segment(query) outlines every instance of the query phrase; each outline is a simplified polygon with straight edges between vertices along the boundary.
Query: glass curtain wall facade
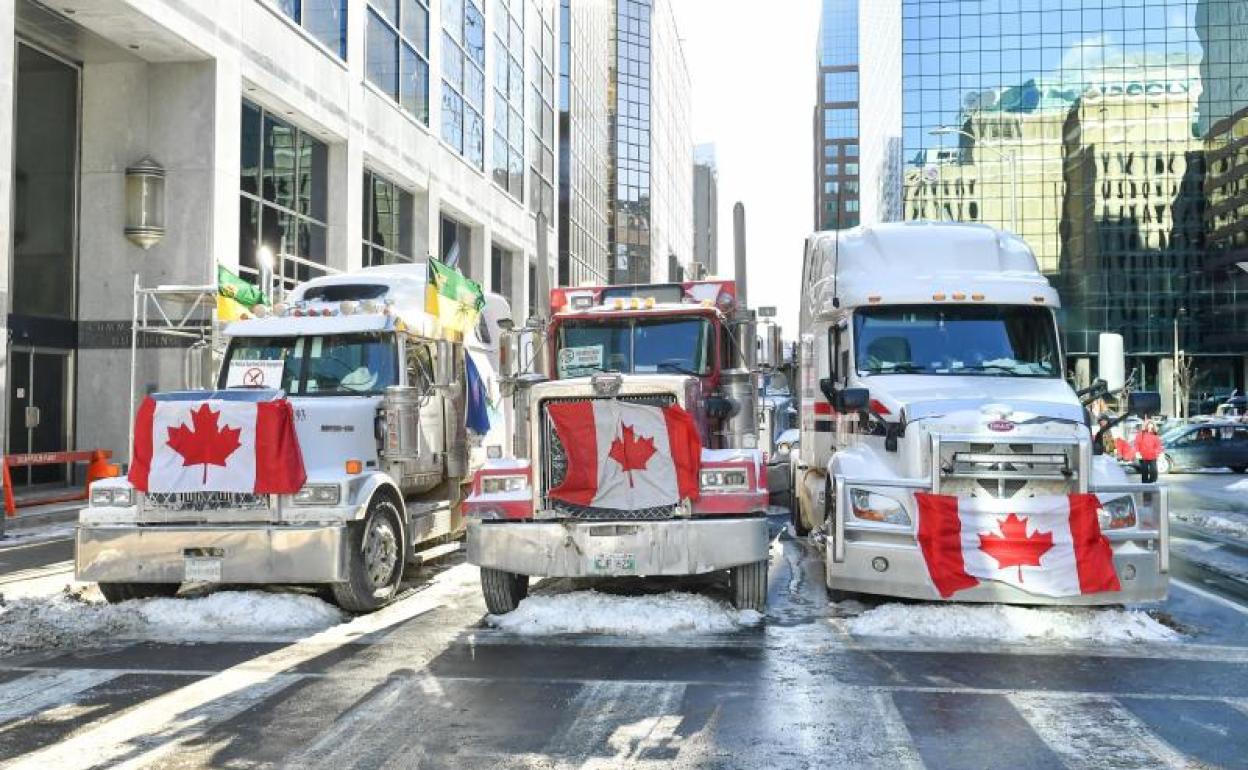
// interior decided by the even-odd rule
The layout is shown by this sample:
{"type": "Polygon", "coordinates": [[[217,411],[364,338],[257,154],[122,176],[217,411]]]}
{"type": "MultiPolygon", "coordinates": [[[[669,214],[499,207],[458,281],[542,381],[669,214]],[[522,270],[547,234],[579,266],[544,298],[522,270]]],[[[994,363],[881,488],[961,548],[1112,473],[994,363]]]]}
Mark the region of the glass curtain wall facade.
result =
{"type": "Polygon", "coordinates": [[[518,200],[524,200],[524,100],[525,80],[523,67],[524,45],[525,0],[495,0],[493,22],[494,124],[492,160],[492,173],[495,183],[518,200]]]}
{"type": "Polygon", "coordinates": [[[330,51],[340,58],[345,60],[347,55],[347,0],[273,0],[276,7],[302,27],[330,51]]]}
{"type": "Polygon", "coordinates": [[[363,266],[372,266],[413,262],[413,234],[414,196],[386,178],[369,170],[365,170],[363,184],[363,266]]]}
{"type": "Polygon", "coordinates": [[[856,226],[860,220],[859,143],[859,35],[858,0],[824,0],[821,17],[815,126],[815,228],[820,231],[856,226]]]}
{"type": "Polygon", "coordinates": [[[609,241],[612,261],[611,283],[621,284],[671,280],[671,256],[682,269],[692,259],[692,145],[688,114],[689,92],[688,73],[668,0],[616,0],[610,31],[614,52],[611,70],[610,133],[611,151],[609,241]]]}
{"type": "Polygon", "coordinates": [[[392,0],[369,0],[367,7],[366,52],[366,78],[422,124],[429,125],[429,10],[426,0],[403,0],[397,3],[392,0]]]}
{"type": "Polygon", "coordinates": [[[609,68],[610,56],[602,41],[608,39],[610,0],[560,0],[559,113],[559,252],[558,283],[565,286],[608,283],[608,191],[607,170],[609,166],[608,81],[603,75],[609,68]]]}
{"type": "Polygon", "coordinates": [[[1248,3],[1236,0],[902,0],[903,184],[905,218],[983,222],[1018,232],[1034,247],[1043,269],[1062,291],[1067,349],[1073,357],[1095,357],[1100,332],[1121,332],[1138,386],[1165,387],[1175,343],[1195,357],[1195,392],[1223,392],[1244,384],[1242,352],[1248,345],[1248,314],[1238,307],[1238,291],[1245,286],[1233,256],[1240,226],[1239,203],[1248,201],[1237,180],[1248,165],[1236,139],[1248,100],[1248,72],[1244,68],[1248,3]]]}
{"type": "Polygon", "coordinates": [[[441,5],[443,34],[442,41],[442,112],[441,131],[442,139],[478,169],[484,169],[485,33],[484,20],[480,6],[473,0],[443,0],[441,5]]]}
{"type": "Polygon", "coordinates": [[[531,144],[530,167],[530,207],[534,214],[545,213],[549,227],[556,227],[555,196],[555,146],[556,142],[555,101],[556,36],[557,10],[554,0],[538,0],[535,5],[534,28],[530,36],[530,118],[531,144]]]}

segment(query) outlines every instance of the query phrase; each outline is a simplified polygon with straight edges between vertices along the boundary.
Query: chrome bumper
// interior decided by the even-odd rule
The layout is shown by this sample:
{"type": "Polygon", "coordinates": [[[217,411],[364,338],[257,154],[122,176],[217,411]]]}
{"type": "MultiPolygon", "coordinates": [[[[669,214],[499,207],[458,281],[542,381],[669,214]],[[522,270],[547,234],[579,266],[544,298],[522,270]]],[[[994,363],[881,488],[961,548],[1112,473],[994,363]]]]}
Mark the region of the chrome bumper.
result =
{"type": "Polygon", "coordinates": [[[345,581],[347,529],[344,525],[288,526],[80,526],[76,533],[75,574],[79,581],[174,583],[184,582],[187,557],[220,558],[222,583],[329,583],[345,581]]]}
{"type": "Polygon", "coordinates": [[[833,562],[830,543],[827,555],[827,584],[829,589],[922,600],[981,603],[1002,603],[1026,605],[1111,605],[1161,601],[1167,597],[1168,575],[1161,572],[1158,554],[1126,543],[1115,543],[1113,562],[1121,587],[1121,591],[1062,597],[1054,597],[1032,594],[1005,583],[984,581],[975,587],[959,591],[945,601],[931,584],[923,556],[917,545],[893,543],[850,541],[845,545],[843,562],[833,562]],[[871,564],[876,557],[886,558],[888,565],[886,571],[878,572],[871,564]]]}
{"type": "Polygon", "coordinates": [[[699,574],[766,560],[769,543],[766,519],[759,516],[754,518],[603,522],[470,522],[467,537],[467,560],[474,565],[533,576],[577,577],[636,575],[682,575],[699,574]]]}

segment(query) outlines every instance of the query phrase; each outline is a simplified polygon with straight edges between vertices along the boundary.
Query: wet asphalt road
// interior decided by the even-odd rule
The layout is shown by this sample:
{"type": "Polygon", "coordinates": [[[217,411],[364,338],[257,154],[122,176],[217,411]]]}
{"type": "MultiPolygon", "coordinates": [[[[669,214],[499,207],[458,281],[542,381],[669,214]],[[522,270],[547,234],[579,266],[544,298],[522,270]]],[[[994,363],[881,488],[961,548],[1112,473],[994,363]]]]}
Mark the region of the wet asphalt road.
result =
{"type": "MultiPolygon", "coordinates": [[[[782,768],[844,767],[1029,768],[1248,767],[1248,611],[1221,598],[1176,583],[1163,616],[1189,634],[1183,644],[1066,647],[855,638],[845,630],[845,606],[828,602],[817,547],[781,536],[773,546],[768,619],[763,626],[726,634],[643,640],[594,636],[518,637],[486,626],[475,571],[454,555],[419,575],[400,602],[355,624],[305,636],[246,636],[187,644],[155,639],[107,642],[96,648],[0,657],[0,762],[6,767],[54,768],[129,767],[782,768]]],[[[726,579],[640,582],[597,586],[632,593],[691,587],[726,598],[726,579]]],[[[561,592],[574,587],[558,580],[538,586],[536,593],[561,592]]]]}

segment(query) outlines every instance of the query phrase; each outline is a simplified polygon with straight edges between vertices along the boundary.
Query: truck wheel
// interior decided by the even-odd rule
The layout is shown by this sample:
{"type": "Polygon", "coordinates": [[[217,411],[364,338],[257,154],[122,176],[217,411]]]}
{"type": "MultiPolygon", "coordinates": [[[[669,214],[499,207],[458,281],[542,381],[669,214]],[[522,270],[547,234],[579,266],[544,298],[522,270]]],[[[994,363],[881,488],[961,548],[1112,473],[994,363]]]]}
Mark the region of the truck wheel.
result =
{"type": "Polygon", "coordinates": [[[177,583],[134,583],[102,582],[97,585],[107,602],[114,604],[129,600],[153,598],[168,598],[176,595],[181,586],[177,583]]]}
{"type": "Polygon", "coordinates": [[[731,568],[730,573],[730,580],[733,597],[733,605],[739,610],[754,610],[762,613],[766,608],[768,561],[764,560],[731,568]]]}
{"type": "Polygon", "coordinates": [[[331,585],[334,602],[343,609],[352,612],[371,612],[389,603],[398,592],[404,565],[404,541],[398,509],[392,501],[384,497],[374,500],[364,521],[351,525],[348,537],[347,581],[331,585]]]}
{"type": "Polygon", "coordinates": [[[516,609],[521,601],[528,596],[529,576],[488,568],[482,567],[480,579],[485,602],[489,613],[496,615],[506,614],[516,609]]]}

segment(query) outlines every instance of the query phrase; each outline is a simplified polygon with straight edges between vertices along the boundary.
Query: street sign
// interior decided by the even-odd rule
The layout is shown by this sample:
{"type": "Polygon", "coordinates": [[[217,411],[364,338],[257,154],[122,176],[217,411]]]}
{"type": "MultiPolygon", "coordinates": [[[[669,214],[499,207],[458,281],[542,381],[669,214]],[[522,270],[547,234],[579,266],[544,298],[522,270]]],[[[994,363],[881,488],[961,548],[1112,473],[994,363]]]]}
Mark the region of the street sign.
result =
{"type": "Polygon", "coordinates": [[[774,306],[765,306],[757,308],[757,316],[760,318],[769,318],[777,316],[777,308],[774,306]]]}

